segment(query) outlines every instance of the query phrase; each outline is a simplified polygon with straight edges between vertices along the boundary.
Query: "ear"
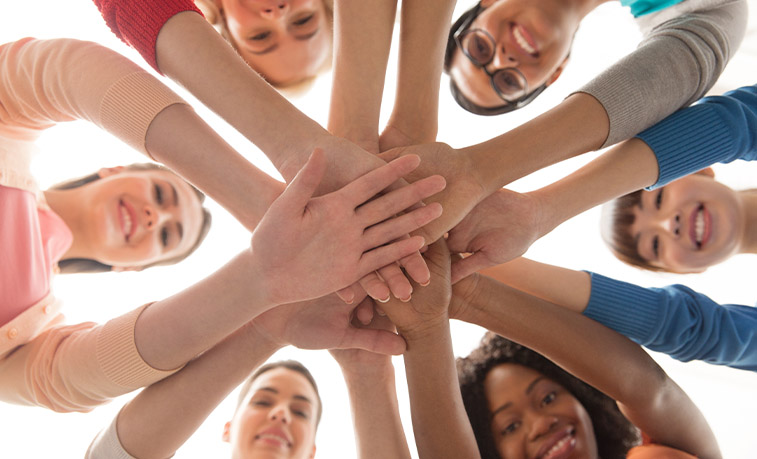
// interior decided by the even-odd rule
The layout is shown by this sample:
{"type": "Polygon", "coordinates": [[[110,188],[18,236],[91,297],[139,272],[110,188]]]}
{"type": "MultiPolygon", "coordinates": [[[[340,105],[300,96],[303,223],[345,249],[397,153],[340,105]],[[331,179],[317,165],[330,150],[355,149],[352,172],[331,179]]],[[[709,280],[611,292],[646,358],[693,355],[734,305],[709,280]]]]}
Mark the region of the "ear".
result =
{"type": "Polygon", "coordinates": [[[549,86],[555,82],[559,77],[562,73],[570,58],[566,57],[557,69],[553,73],[549,78],[545,84],[549,86]]]}
{"type": "Polygon", "coordinates": [[[231,421],[227,421],[224,426],[222,436],[222,440],[227,443],[231,442],[230,441],[230,433],[231,421]]]}
{"type": "Polygon", "coordinates": [[[105,178],[119,173],[123,171],[124,170],[124,166],[118,166],[114,167],[102,168],[98,170],[98,176],[101,178],[105,178]]]}
{"type": "Polygon", "coordinates": [[[713,167],[708,167],[706,168],[696,172],[695,174],[702,175],[713,179],[715,178],[715,174],[713,169],[711,168],[713,167]]]}

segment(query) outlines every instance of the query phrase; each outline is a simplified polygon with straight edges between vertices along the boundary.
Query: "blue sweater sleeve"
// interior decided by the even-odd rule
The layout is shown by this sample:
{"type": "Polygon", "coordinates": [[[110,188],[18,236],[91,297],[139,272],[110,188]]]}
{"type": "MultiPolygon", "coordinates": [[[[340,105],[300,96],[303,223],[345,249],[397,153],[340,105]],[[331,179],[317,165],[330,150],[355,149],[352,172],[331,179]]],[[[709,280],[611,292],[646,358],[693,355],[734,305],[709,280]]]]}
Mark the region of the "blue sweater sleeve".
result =
{"type": "Polygon", "coordinates": [[[652,350],[668,354],[681,361],[699,360],[757,372],[757,308],[747,306],[728,304],[719,305],[706,296],[681,285],[674,285],[662,288],[645,288],[608,278],[591,272],[591,297],[584,314],[652,350]]]}
{"type": "Polygon", "coordinates": [[[695,172],[718,162],[730,162],[737,159],[751,161],[757,159],[757,85],[742,88],[728,92],[721,96],[706,97],[689,107],[678,111],[638,135],[655,153],[659,167],[658,181],[649,190],[662,186],[673,180],[695,172]]]}

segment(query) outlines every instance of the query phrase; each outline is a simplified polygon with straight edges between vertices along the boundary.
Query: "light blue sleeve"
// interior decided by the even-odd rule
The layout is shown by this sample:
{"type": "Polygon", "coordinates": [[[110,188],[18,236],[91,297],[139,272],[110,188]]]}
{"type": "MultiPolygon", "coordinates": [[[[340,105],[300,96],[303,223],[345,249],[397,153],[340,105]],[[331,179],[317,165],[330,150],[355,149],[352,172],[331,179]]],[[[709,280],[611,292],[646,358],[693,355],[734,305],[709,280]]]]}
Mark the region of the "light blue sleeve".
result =
{"type": "Polygon", "coordinates": [[[657,158],[659,169],[658,181],[650,189],[660,187],[676,179],[695,172],[719,162],[727,163],[739,159],[749,161],[757,159],[757,86],[748,86],[717,96],[705,97],[693,105],[678,111],[638,135],[653,151],[657,158]]]}
{"type": "Polygon", "coordinates": [[[591,298],[583,314],[652,350],[665,353],[681,361],[700,360],[715,364],[753,371],[757,371],[757,308],[731,304],[717,304],[708,297],[681,285],[674,285],[662,288],[645,288],[608,278],[591,272],[591,298]]]}

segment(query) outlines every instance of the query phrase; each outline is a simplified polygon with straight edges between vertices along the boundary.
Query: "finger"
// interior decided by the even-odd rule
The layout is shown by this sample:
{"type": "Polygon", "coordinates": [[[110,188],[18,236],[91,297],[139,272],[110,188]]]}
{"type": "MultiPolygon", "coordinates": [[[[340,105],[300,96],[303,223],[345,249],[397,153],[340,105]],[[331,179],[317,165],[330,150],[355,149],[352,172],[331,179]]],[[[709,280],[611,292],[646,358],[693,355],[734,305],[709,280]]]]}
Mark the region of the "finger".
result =
{"type": "Polygon", "coordinates": [[[399,147],[384,151],[379,153],[378,156],[385,161],[389,162],[399,157],[402,153],[404,149],[403,147],[399,147]]]}
{"type": "Polygon", "coordinates": [[[364,175],[343,187],[339,192],[344,194],[351,203],[356,207],[370,199],[396,181],[416,168],[420,162],[420,158],[415,155],[409,155],[397,159],[387,164],[372,170],[364,175]]]}
{"type": "Polygon", "coordinates": [[[380,268],[396,261],[415,252],[421,248],[424,242],[422,237],[413,236],[409,238],[396,241],[369,251],[362,254],[361,258],[358,265],[358,272],[364,274],[369,272],[378,270],[380,268]]]}
{"type": "Polygon", "coordinates": [[[455,283],[472,274],[482,269],[495,265],[489,261],[481,252],[475,253],[465,258],[463,258],[452,263],[451,270],[451,283],[455,283]]]}
{"type": "Polygon", "coordinates": [[[379,273],[386,283],[394,296],[404,302],[410,301],[413,289],[410,283],[400,267],[396,262],[379,269],[379,273]]]}
{"type": "Polygon", "coordinates": [[[418,181],[390,192],[370,201],[359,207],[356,211],[358,217],[365,221],[365,225],[368,226],[378,223],[419,203],[426,198],[431,196],[443,190],[447,184],[445,180],[442,176],[436,175],[418,181]]]}
{"type": "Polygon", "coordinates": [[[408,276],[421,286],[425,286],[429,284],[430,280],[430,271],[423,257],[420,253],[415,253],[400,260],[400,264],[404,269],[408,276]]]}
{"type": "Polygon", "coordinates": [[[391,292],[389,286],[380,277],[375,271],[369,273],[361,278],[358,282],[359,284],[369,296],[377,301],[382,302],[388,301],[391,292]]]}
{"type": "Polygon", "coordinates": [[[355,308],[354,313],[355,318],[363,325],[367,325],[371,324],[374,316],[374,305],[373,301],[367,299],[363,301],[355,308]]]}
{"type": "Polygon", "coordinates": [[[335,292],[339,298],[347,304],[352,304],[357,296],[357,294],[355,291],[356,288],[359,289],[359,286],[356,287],[354,284],[344,288],[336,292],[335,292]]]}
{"type": "Polygon", "coordinates": [[[341,343],[337,348],[342,349],[361,349],[372,352],[389,355],[399,355],[405,352],[406,348],[406,344],[403,338],[396,334],[385,330],[366,329],[350,327],[341,343]]]}
{"type": "Polygon", "coordinates": [[[327,163],[324,152],[319,148],[315,148],[307,161],[283,192],[281,198],[285,199],[295,209],[304,209],[316,191],[325,173],[327,163]]]}
{"type": "Polygon", "coordinates": [[[380,246],[410,233],[436,219],[442,214],[442,206],[435,202],[420,208],[378,224],[366,229],[363,235],[364,250],[368,250],[380,246]]]}

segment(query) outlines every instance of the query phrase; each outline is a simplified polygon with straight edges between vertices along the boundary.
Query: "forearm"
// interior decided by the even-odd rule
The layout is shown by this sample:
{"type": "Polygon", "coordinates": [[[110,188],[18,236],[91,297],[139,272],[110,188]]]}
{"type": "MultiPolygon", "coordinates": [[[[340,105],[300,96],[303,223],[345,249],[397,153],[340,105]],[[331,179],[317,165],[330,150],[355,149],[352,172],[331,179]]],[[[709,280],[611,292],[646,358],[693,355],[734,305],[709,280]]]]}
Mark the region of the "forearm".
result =
{"type": "Polygon", "coordinates": [[[154,159],[167,165],[204,191],[228,210],[252,232],[270,205],[285,188],[282,184],[258,169],[233,149],[219,136],[187,105],[175,104],[160,112],[151,123],[146,136],[146,149],[154,159]]]}
{"type": "Polygon", "coordinates": [[[418,143],[433,142],[437,135],[439,93],[445,46],[455,2],[448,0],[441,1],[431,0],[404,1],[401,10],[400,39],[397,88],[393,110],[388,124],[395,127],[418,143]]]}
{"type": "Polygon", "coordinates": [[[184,12],[174,16],[165,23],[158,36],[156,46],[157,62],[161,71],[184,86],[201,101],[217,113],[262,150],[288,181],[305,162],[319,139],[329,135],[322,127],[299,111],[249,67],[210,25],[198,13],[184,12]]]}
{"type": "Polygon", "coordinates": [[[346,138],[362,145],[378,145],[378,125],[387,65],[396,11],[396,1],[368,2],[337,1],[335,5],[335,22],[334,67],[328,127],[330,132],[337,136],[346,138]]]}
{"type": "Polygon", "coordinates": [[[123,448],[133,456],[141,458],[160,458],[171,457],[180,446],[186,442],[218,404],[256,368],[264,363],[279,347],[256,333],[254,327],[244,326],[173,375],[145,389],[122,409],[118,416],[117,424],[118,438],[123,448]]]}
{"type": "Polygon", "coordinates": [[[419,458],[472,458],[479,457],[478,447],[463,404],[457,378],[449,326],[449,321],[445,319],[436,325],[427,327],[417,338],[406,337],[408,347],[404,357],[414,434],[419,458]]]}
{"type": "Polygon", "coordinates": [[[374,368],[369,372],[359,372],[349,371],[343,368],[343,372],[349,395],[359,459],[379,459],[387,457],[400,459],[411,457],[400,418],[396,390],[394,368],[388,358],[386,364],[379,369],[374,368]]]}

